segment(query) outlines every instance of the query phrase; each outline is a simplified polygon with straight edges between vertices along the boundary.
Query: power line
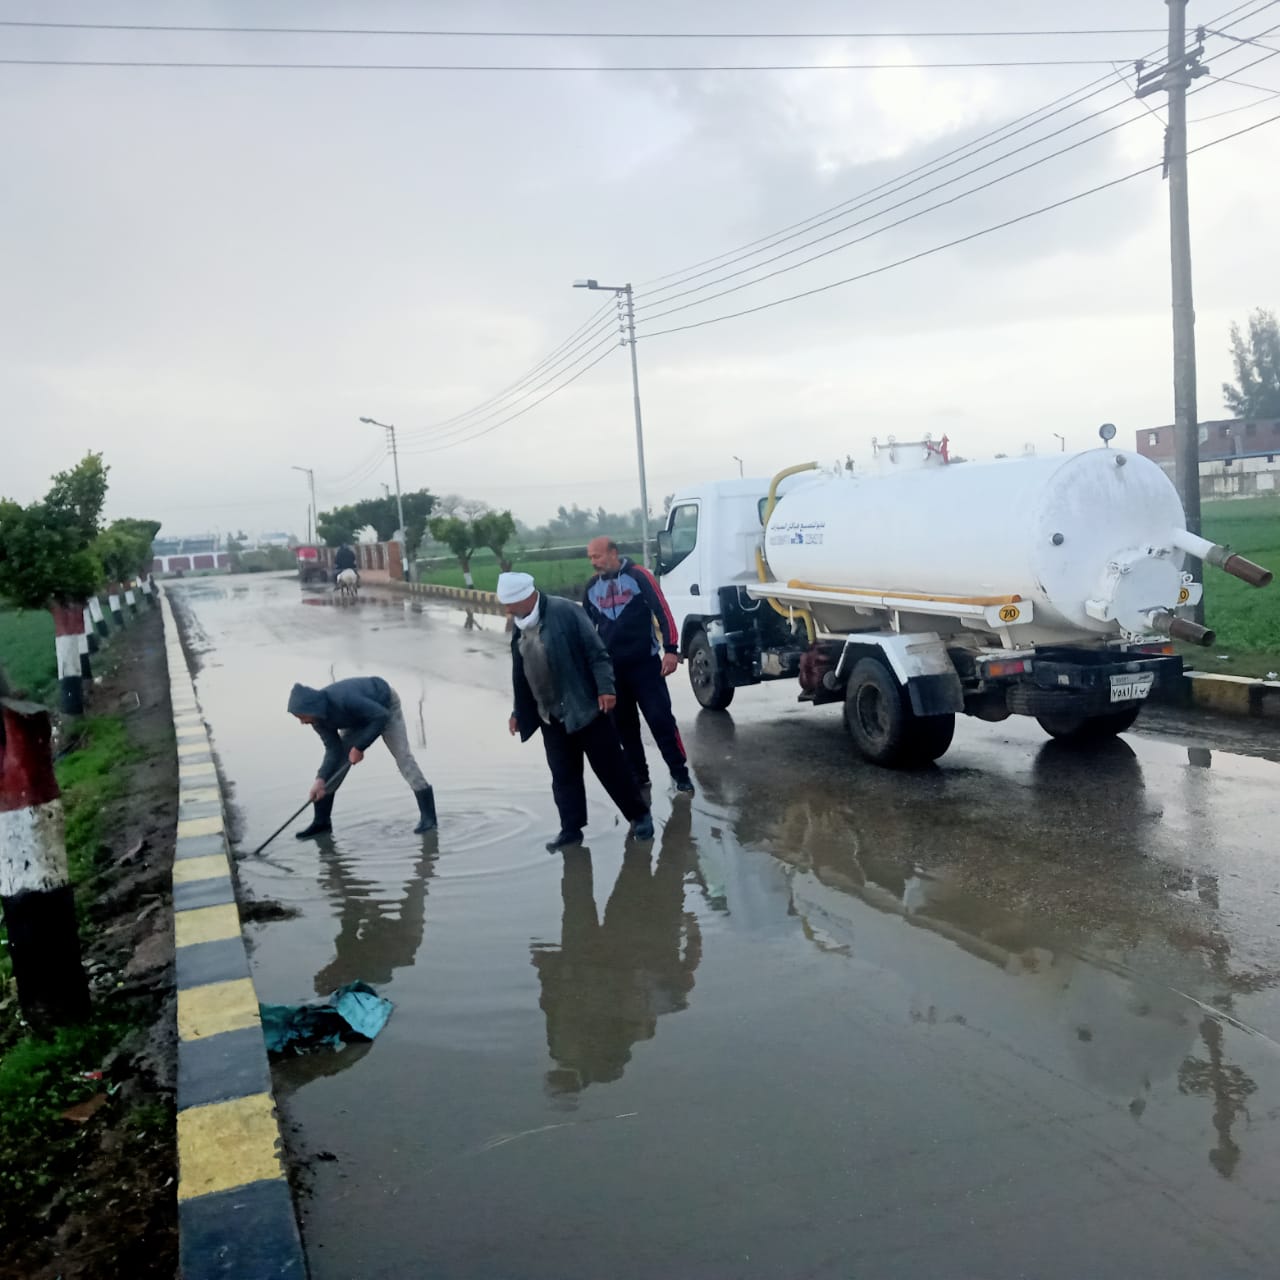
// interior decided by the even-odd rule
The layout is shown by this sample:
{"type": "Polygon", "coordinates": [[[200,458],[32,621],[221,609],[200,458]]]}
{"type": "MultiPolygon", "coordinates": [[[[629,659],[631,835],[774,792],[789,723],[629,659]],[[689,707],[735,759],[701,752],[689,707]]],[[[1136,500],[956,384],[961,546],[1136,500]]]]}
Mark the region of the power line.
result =
{"type": "MultiPolygon", "coordinates": [[[[1063,147],[1056,151],[902,217],[862,235],[827,248],[798,261],[696,300],[668,307],[647,317],[650,323],[675,313],[699,306],[795,270],[889,231],[1026,172],[1144,118],[1143,113],[1139,112],[1115,125],[1063,147]]],[[[661,305],[766,265],[799,250],[794,249],[762,262],[665,299],[661,305]]],[[[917,196],[868,216],[851,225],[860,225],[904,205],[914,203],[917,196]]],[[[848,229],[843,227],[818,239],[824,239],[848,229]]],[[[933,190],[952,185],[952,178],[933,190]]]]}
{"type": "Polygon", "coordinates": [[[1027,68],[1082,66],[1109,66],[1114,59],[1071,59],[997,60],[953,62],[759,64],[664,64],[642,65],[542,64],[399,64],[144,60],[124,59],[0,58],[0,65],[50,67],[209,70],[324,71],[467,73],[640,73],[856,71],[1027,68]]]}
{"type": "MultiPolygon", "coordinates": [[[[986,236],[1120,185],[1143,175],[1163,168],[1162,160],[1119,177],[1014,217],[866,271],[742,310],[641,335],[645,339],[693,329],[752,314],[866,279],[986,236]]],[[[1191,155],[1233,139],[1280,120],[1277,114],[1190,150],[1186,154],[1191,155]]]]}
{"type": "MultiPolygon", "coordinates": [[[[496,413],[505,413],[520,401],[516,400],[498,409],[492,410],[474,421],[461,424],[440,432],[425,440],[415,441],[420,447],[417,452],[432,452],[440,441],[456,436],[464,436],[496,413]]],[[[602,349],[616,345],[616,340],[610,335],[578,356],[563,369],[529,388],[520,398],[524,399],[548,386],[569,371],[602,349]]]]}
{"type": "MultiPolygon", "coordinates": [[[[608,329],[612,329],[615,323],[614,317],[604,317],[596,322],[592,330],[580,337],[576,334],[508,387],[469,409],[445,419],[419,427],[405,430],[402,434],[407,438],[434,433],[445,433],[456,424],[465,424],[468,419],[488,417],[501,412],[546,384],[546,379],[540,383],[533,381],[543,374],[552,374],[553,380],[558,366],[574,362],[573,357],[608,329]]],[[[614,341],[611,334],[608,341],[614,341]]],[[[598,342],[592,350],[598,349],[598,342]]]]}
{"type": "Polygon", "coordinates": [[[524,408],[470,436],[426,449],[414,451],[418,453],[432,453],[471,442],[484,436],[531,411],[546,400],[564,390],[609,356],[617,347],[611,347],[569,378],[564,382],[524,408]]]}
{"type": "MultiPolygon", "coordinates": [[[[743,268],[673,294],[661,300],[656,305],[664,306],[678,298],[713,287],[718,284],[755,270],[819,243],[854,227],[859,226],[896,210],[912,204],[924,197],[953,185],[964,178],[988,168],[1012,156],[1039,145],[1090,120],[1126,105],[1126,98],[1059,129],[1050,134],[1035,138],[1011,151],[1003,153],[977,166],[962,173],[946,179],[932,187],[925,189],[894,204],[877,210],[849,223],[806,241],[792,248],[743,268]]],[[[1085,138],[1011,171],[958,196],[929,207],[880,229],[870,234],[879,234],[901,224],[911,218],[920,216],[957,200],[968,194],[983,190],[996,183],[1015,176],[1040,163],[1044,163],[1098,138],[1102,137],[1140,118],[1140,115],[1135,115],[1116,125],[1085,138]]],[[[756,257],[766,250],[761,248],[743,257],[756,257]]],[[[675,287],[680,281],[654,292],[663,292],[675,287]]],[[[801,261],[786,269],[790,270],[805,264],[801,261]]],[[[884,197],[880,196],[876,200],[864,202],[879,204],[884,197]]],[[[775,273],[770,273],[760,278],[765,280],[775,273]]],[[[739,260],[732,257],[726,265],[739,260]]],[[[816,256],[826,256],[833,249],[816,256]]],[[[835,221],[833,217],[823,222],[835,221]]],[[[860,242],[856,240],[847,243],[851,244],[860,242]]],[[[813,261],[812,257],[804,261],[813,261]]],[[[886,195],[895,194],[887,191],[886,195]]],[[[704,275],[709,273],[703,272],[698,275],[704,275]]],[[[814,225],[824,225],[820,222],[814,225]]],[[[795,237],[788,235],[787,239],[795,237]]],[[[836,248],[848,247],[844,245],[836,248]]]]}
{"type": "Polygon", "coordinates": [[[281,27],[263,26],[217,26],[174,24],[108,23],[0,20],[0,28],[176,33],[309,35],[328,36],[518,39],[740,39],[796,40],[807,39],[944,38],[948,39],[975,38],[1067,37],[1159,34],[1162,28],[1107,28],[1047,30],[802,32],[798,31],[753,32],[749,31],[692,32],[646,31],[465,30],[433,29],[281,27]]]}
{"type": "MultiPolygon", "coordinates": [[[[1134,114],[1127,119],[960,193],[909,214],[866,234],[844,242],[782,268],[769,272],[700,299],[673,307],[667,304],[752,272],[899,209],[910,205],[930,194],[945,189],[958,181],[1061,134],[1070,129],[1124,105],[1124,101],[1106,107],[1049,134],[1037,138],[997,157],[894,204],[878,210],[770,257],[673,294],[649,306],[648,323],[674,313],[701,305],[801,267],[878,235],[979,192],[1117,131],[1142,118],[1141,113],[1134,114]],[[653,305],[663,306],[664,310],[652,313],[653,305]]],[[[746,257],[757,257],[766,250],[762,248],[729,260],[724,266],[746,257]]],[[[654,292],[661,293],[682,282],[678,281],[654,292]]],[[[863,203],[879,203],[883,196],[863,203]]],[[[1207,85],[1191,92],[1203,92],[1207,85]]],[[[793,235],[774,241],[780,243],[793,235]]],[[[828,217],[825,222],[836,220],[828,217]]]]}
{"type": "MultiPolygon", "coordinates": [[[[918,174],[924,178],[969,158],[1109,90],[1113,76],[1102,76],[963,144],[892,179],[777,231],[681,268],[641,282],[641,287],[660,284],[676,277],[695,278],[691,273],[742,252],[759,247],[766,248],[787,238],[783,233],[803,231],[822,224],[826,214],[836,214],[891,187],[897,190],[912,184],[904,181],[918,174]]],[[[1238,26],[1274,6],[1279,0],[1267,1],[1225,26],[1238,26]]],[[[1255,4],[1257,0],[1246,0],[1214,19],[1219,25],[1255,4]]],[[[1144,56],[1156,56],[1158,49],[1144,56]]]]}

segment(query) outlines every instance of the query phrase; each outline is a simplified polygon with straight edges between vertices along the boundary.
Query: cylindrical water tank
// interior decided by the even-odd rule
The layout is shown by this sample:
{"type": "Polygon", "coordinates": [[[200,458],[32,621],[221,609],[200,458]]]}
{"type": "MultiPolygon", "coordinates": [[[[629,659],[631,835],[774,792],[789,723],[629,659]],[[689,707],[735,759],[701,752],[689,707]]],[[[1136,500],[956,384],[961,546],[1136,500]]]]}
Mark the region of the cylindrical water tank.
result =
{"type": "Polygon", "coordinates": [[[1143,630],[1146,610],[1175,608],[1181,601],[1183,554],[1169,541],[1173,531],[1185,528],[1184,512],[1173,484],[1155,463],[1125,450],[1099,449],[1077,454],[934,466],[863,478],[840,469],[796,476],[779,500],[765,530],[764,549],[774,579],[836,589],[973,598],[1019,597],[1034,604],[1034,632],[1041,636],[1143,630]]]}

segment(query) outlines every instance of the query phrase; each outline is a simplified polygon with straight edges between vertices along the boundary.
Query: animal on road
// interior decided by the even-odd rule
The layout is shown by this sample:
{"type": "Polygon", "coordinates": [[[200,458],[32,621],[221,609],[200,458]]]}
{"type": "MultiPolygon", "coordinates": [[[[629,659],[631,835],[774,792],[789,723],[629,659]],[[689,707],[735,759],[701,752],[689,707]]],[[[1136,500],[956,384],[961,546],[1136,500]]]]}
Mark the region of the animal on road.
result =
{"type": "Polygon", "coordinates": [[[336,591],[339,602],[354,602],[358,596],[358,578],[355,569],[344,569],[337,575],[336,584],[336,591]]]}

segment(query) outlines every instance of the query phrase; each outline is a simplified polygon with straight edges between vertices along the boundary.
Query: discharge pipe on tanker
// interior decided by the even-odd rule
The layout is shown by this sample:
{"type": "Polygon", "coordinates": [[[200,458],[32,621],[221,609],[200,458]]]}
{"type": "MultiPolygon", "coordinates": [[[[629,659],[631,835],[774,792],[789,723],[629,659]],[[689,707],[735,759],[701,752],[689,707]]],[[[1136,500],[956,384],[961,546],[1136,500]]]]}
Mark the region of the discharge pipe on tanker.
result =
{"type": "Polygon", "coordinates": [[[1165,610],[1152,610],[1146,616],[1147,625],[1153,633],[1165,635],[1172,639],[1207,647],[1214,644],[1217,634],[1211,629],[1189,620],[1183,619],[1165,610]]]}
{"type": "Polygon", "coordinates": [[[1171,538],[1172,544],[1181,550],[1217,567],[1252,586],[1260,588],[1270,585],[1273,579],[1273,572],[1232,552],[1226,547],[1213,543],[1186,530],[1175,530],[1171,538]]]}

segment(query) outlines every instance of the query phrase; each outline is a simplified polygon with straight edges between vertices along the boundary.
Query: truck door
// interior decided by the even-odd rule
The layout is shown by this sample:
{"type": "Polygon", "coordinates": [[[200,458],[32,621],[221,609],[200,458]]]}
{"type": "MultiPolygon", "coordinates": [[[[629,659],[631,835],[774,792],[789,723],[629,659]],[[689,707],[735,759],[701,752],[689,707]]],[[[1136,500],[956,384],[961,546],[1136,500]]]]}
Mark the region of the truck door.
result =
{"type": "Polygon", "coordinates": [[[659,564],[662,588],[675,618],[677,629],[682,635],[685,618],[692,616],[701,617],[717,610],[715,597],[708,599],[703,596],[700,570],[702,559],[699,534],[700,504],[694,500],[674,506],[669,515],[663,542],[664,553],[659,564]]]}

